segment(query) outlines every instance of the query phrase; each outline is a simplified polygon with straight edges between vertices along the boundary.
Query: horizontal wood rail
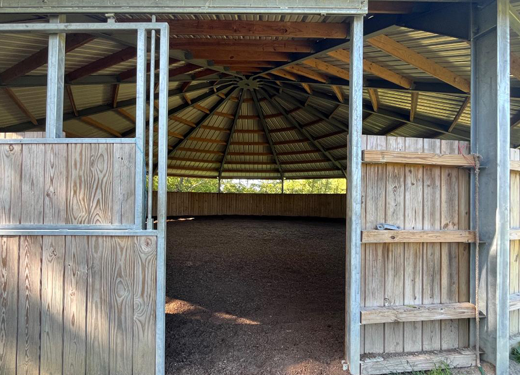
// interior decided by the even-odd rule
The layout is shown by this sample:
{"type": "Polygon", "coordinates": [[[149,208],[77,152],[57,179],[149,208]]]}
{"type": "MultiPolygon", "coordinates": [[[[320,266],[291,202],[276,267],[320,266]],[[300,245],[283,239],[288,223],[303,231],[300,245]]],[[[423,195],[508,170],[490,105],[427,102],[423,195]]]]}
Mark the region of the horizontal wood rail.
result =
{"type": "Polygon", "coordinates": [[[510,170],[513,171],[520,171],[520,161],[516,160],[510,160],[510,170]]]}
{"type": "Polygon", "coordinates": [[[426,352],[419,354],[415,353],[411,353],[400,355],[396,353],[380,354],[366,354],[362,356],[361,363],[361,375],[378,375],[382,374],[406,372],[408,373],[431,370],[437,368],[441,368],[447,364],[452,368],[463,368],[476,366],[476,358],[475,351],[468,349],[455,349],[444,351],[426,352]]]}
{"type": "Polygon", "coordinates": [[[467,302],[463,303],[438,304],[420,305],[390,306],[380,307],[363,307],[361,310],[361,325],[370,324],[402,322],[412,322],[440,320],[475,318],[475,305],[467,302]]]}
{"type": "Polygon", "coordinates": [[[509,309],[510,311],[519,310],[520,308],[520,293],[513,293],[515,294],[510,294],[509,299],[509,309]]]}
{"type": "Polygon", "coordinates": [[[474,231],[466,230],[436,230],[432,231],[420,230],[369,230],[367,231],[362,231],[361,238],[362,243],[436,243],[472,243],[476,241],[476,236],[474,231]]]}
{"type": "Polygon", "coordinates": [[[428,153],[412,152],[390,151],[364,150],[362,153],[362,161],[365,163],[386,163],[409,164],[445,166],[464,167],[474,167],[474,159],[473,155],[453,154],[444,154],[428,153]]]}

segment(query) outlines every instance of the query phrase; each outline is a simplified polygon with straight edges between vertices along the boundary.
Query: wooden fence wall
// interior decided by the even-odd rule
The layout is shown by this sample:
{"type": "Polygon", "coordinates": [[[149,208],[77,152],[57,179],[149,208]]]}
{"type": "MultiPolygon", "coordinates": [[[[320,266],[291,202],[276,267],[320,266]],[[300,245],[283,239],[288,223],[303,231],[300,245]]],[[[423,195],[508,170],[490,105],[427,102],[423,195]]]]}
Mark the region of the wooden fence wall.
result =
{"type": "Polygon", "coordinates": [[[226,215],[273,216],[289,216],[335,218],[345,218],[346,210],[346,194],[238,194],[224,193],[220,194],[212,193],[168,193],[168,216],[193,216],[226,215]]]}
{"type": "Polygon", "coordinates": [[[97,144],[0,144],[0,175],[3,179],[0,191],[0,225],[25,224],[134,224],[135,164],[135,144],[97,144]]]}
{"type": "MultiPolygon", "coordinates": [[[[456,167],[427,165],[387,164],[364,164],[362,168],[362,230],[374,230],[377,223],[391,223],[410,230],[453,230],[469,228],[470,180],[470,170],[456,167]]],[[[367,243],[362,245],[361,308],[376,306],[394,306],[470,302],[470,268],[469,245],[458,243],[367,243]]],[[[449,319],[440,321],[396,322],[361,325],[361,353],[392,353],[439,350],[469,347],[469,323],[467,319],[449,319]]],[[[393,137],[363,136],[363,150],[386,150],[444,154],[469,153],[469,145],[465,142],[393,137]]]]}
{"type": "Polygon", "coordinates": [[[0,329],[0,374],[24,374],[28,375],[49,374],[153,374],[155,367],[155,353],[156,237],[130,237],[22,236],[18,237],[0,237],[0,329]]]}

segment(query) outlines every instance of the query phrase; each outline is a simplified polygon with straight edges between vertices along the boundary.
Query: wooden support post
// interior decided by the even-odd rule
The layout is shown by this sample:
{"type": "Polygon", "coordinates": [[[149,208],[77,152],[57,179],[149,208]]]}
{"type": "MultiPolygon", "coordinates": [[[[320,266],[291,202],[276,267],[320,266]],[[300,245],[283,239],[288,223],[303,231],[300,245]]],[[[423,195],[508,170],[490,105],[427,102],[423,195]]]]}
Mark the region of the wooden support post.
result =
{"type": "Polygon", "coordinates": [[[346,234],[347,238],[346,249],[346,296],[345,325],[346,329],[345,336],[345,356],[344,369],[348,369],[352,375],[360,375],[360,348],[361,344],[360,323],[360,290],[361,268],[361,154],[363,95],[363,16],[357,16],[352,19],[351,28],[350,92],[349,99],[349,122],[347,174],[348,187],[347,192],[347,210],[346,221],[347,227],[346,234]]]}
{"type": "MultiPolygon", "coordinates": [[[[63,114],[64,92],[65,52],[66,34],[49,34],[48,57],[47,90],[46,117],[46,138],[58,138],[62,137],[63,131],[63,114]]],[[[50,22],[55,23],[65,22],[65,15],[52,16],[50,22]]]]}
{"type": "MultiPolygon", "coordinates": [[[[508,0],[494,0],[483,6],[477,6],[473,9],[472,42],[471,119],[471,152],[482,155],[482,165],[486,167],[480,171],[479,182],[479,211],[475,210],[475,182],[473,176],[472,191],[472,230],[478,219],[480,232],[479,266],[477,275],[473,272],[471,279],[473,294],[478,294],[478,308],[484,312],[487,318],[480,323],[480,346],[485,352],[482,358],[496,365],[496,374],[508,374],[509,364],[509,206],[510,173],[509,168],[510,150],[510,131],[509,127],[510,105],[510,74],[509,62],[510,58],[508,0]],[[475,286],[475,276],[478,277],[478,291],[475,286]]],[[[476,251],[472,251],[472,264],[475,264],[476,251]]],[[[476,330],[473,326],[472,338],[475,339],[476,330]]]]}

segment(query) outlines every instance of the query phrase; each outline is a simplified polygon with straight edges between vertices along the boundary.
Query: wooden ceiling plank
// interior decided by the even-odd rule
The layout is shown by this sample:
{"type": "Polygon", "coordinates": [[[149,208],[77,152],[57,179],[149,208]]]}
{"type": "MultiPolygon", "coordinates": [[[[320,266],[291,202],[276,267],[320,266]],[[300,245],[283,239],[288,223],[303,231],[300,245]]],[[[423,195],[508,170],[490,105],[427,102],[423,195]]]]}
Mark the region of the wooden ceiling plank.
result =
{"type": "Polygon", "coordinates": [[[213,61],[215,65],[223,66],[227,66],[231,67],[235,66],[248,67],[255,67],[262,68],[260,67],[272,68],[276,66],[272,63],[266,61],[246,60],[215,60],[217,59],[213,60],[213,61]]]}
{"type": "Polygon", "coordinates": [[[348,24],[344,23],[299,22],[261,21],[221,20],[182,20],[160,19],[156,22],[167,22],[170,26],[170,33],[173,35],[195,35],[228,36],[283,37],[344,39],[348,37],[348,24]]]}
{"type": "MultiPolygon", "coordinates": [[[[403,76],[383,67],[379,65],[364,59],[363,62],[363,69],[368,72],[379,77],[402,87],[409,89],[413,86],[413,81],[403,76]]],[[[337,50],[328,53],[328,55],[338,60],[348,64],[350,63],[350,51],[346,50],[337,50]]]]}
{"type": "Polygon", "coordinates": [[[432,60],[425,57],[400,43],[385,35],[380,35],[366,40],[369,44],[419,69],[448,84],[453,86],[464,92],[470,92],[470,84],[466,79],[443,67],[432,60]]]}

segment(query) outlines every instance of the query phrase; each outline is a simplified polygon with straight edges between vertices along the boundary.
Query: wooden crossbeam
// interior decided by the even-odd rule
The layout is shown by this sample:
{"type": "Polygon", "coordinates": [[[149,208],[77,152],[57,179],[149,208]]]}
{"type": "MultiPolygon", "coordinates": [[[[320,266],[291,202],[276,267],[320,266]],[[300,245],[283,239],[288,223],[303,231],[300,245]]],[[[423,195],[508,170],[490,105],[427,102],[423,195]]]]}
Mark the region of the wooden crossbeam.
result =
{"type": "Polygon", "coordinates": [[[513,171],[520,171],[520,161],[514,160],[510,160],[510,170],[513,171]]]}
{"type": "Polygon", "coordinates": [[[299,130],[295,127],[285,127],[283,128],[272,129],[271,128],[270,133],[278,133],[287,132],[295,131],[299,130]]]}
{"type": "Polygon", "coordinates": [[[476,313],[474,304],[467,302],[460,303],[439,304],[417,305],[395,306],[373,307],[361,307],[361,325],[398,322],[413,322],[439,320],[464,319],[468,319],[475,318],[476,313]]]}
{"type": "Polygon", "coordinates": [[[273,156],[273,154],[268,152],[229,152],[228,155],[231,156],[273,156]]]}
{"type": "Polygon", "coordinates": [[[294,74],[282,69],[279,69],[271,72],[274,74],[293,81],[298,81],[298,77],[294,74]]]}
{"type": "Polygon", "coordinates": [[[315,159],[311,160],[297,161],[285,162],[281,162],[282,165],[290,165],[309,164],[330,163],[330,160],[326,159],[315,159]]]}
{"type": "Polygon", "coordinates": [[[453,120],[448,130],[448,132],[452,132],[455,127],[469,104],[470,104],[470,96],[467,96],[456,115],[453,120]]]}
{"type": "Polygon", "coordinates": [[[389,163],[406,164],[429,165],[444,166],[467,167],[474,167],[474,155],[451,154],[419,153],[413,152],[389,151],[365,150],[362,153],[362,161],[365,163],[389,163]]]}
{"type": "Polygon", "coordinates": [[[261,68],[263,67],[268,68],[272,68],[276,66],[273,63],[265,61],[245,60],[213,60],[214,64],[216,65],[234,67],[234,66],[251,67],[256,67],[261,68]]]}
{"type": "Polygon", "coordinates": [[[285,145],[296,144],[307,143],[311,142],[309,139],[305,138],[306,139],[298,139],[282,141],[274,142],[273,144],[276,146],[285,145]]]}
{"type": "Polygon", "coordinates": [[[210,50],[230,50],[234,51],[238,49],[265,52],[274,52],[309,53],[314,52],[312,45],[308,41],[302,40],[258,40],[236,39],[212,39],[206,38],[202,39],[186,38],[172,38],[170,42],[170,48],[175,49],[194,50],[199,49],[210,50]]]}
{"type": "Polygon", "coordinates": [[[509,299],[509,310],[512,311],[520,309],[520,293],[513,293],[515,294],[510,294],[509,299]]]}
{"type": "Polygon", "coordinates": [[[201,125],[200,128],[203,129],[209,130],[226,133],[229,133],[229,129],[222,128],[213,126],[205,125],[201,125]]]}
{"type": "Polygon", "coordinates": [[[311,95],[312,95],[312,90],[311,86],[307,83],[301,83],[301,85],[304,89],[305,91],[311,95]]]}
{"type": "Polygon", "coordinates": [[[288,37],[307,38],[315,38],[344,39],[348,37],[348,25],[344,23],[299,22],[261,21],[219,20],[180,20],[162,19],[157,22],[167,22],[170,26],[170,33],[173,35],[199,35],[222,36],[288,37]]]}
{"type": "Polygon", "coordinates": [[[418,104],[419,94],[418,92],[413,92],[411,94],[411,98],[410,115],[409,117],[411,122],[413,122],[414,119],[416,114],[418,104]]]}
{"type": "Polygon", "coordinates": [[[466,230],[438,230],[434,231],[418,230],[369,230],[365,231],[362,231],[361,239],[362,243],[436,243],[474,243],[476,238],[474,231],[466,230]]]}
{"type": "Polygon", "coordinates": [[[13,102],[35,126],[38,126],[38,123],[36,119],[29,110],[18,97],[13,91],[11,88],[5,87],[4,88],[4,92],[10,97],[13,102]]]}
{"type": "MultiPolygon", "coordinates": [[[[182,134],[171,131],[168,131],[168,135],[178,139],[184,139],[183,135],[182,134]]],[[[154,127],[154,133],[158,133],[158,127],[154,127]]]]}
{"type": "Polygon", "coordinates": [[[122,134],[113,129],[109,127],[90,117],[85,116],[79,118],[81,121],[89,125],[106,132],[117,137],[121,138],[122,134]]]}
{"type": "Polygon", "coordinates": [[[177,150],[179,151],[190,152],[206,154],[219,155],[223,155],[223,153],[219,151],[209,150],[198,149],[185,147],[178,147],[177,150]]]}
{"type": "Polygon", "coordinates": [[[350,79],[349,72],[346,70],[335,66],[326,62],[316,59],[309,59],[304,61],[303,60],[303,64],[310,66],[314,68],[343,79],[348,80],[350,79]]]}
{"type": "Polygon", "coordinates": [[[233,141],[229,143],[231,144],[229,145],[238,146],[269,146],[269,144],[268,142],[256,141],[248,141],[244,142],[240,141],[233,141]]]}
{"type": "MultiPolygon", "coordinates": [[[[37,52],[9,68],[0,74],[0,81],[4,84],[24,75],[48,63],[48,47],[45,48],[37,52]]],[[[93,36],[85,34],[71,34],[67,35],[65,51],[67,53],[72,51],[88,43],[94,39],[93,36]]]]}
{"type": "Polygon", "coordinates": [[[191,52],[194,58],[199,59],[231,60],[258,61],[256,60],[269,61],[278,61],[283,62],[290,61],[290,55],[286,53],[282,52],[259,52],[251,53],[250,51],[238,50],[233,51],[223,50],[195,50],[191,52]]]}
{"type": "MultiPolygon", "coordinates": [[[[379,65],[364,59],[363,62],[363,69],[368,72],[372,74],[388,81],[394,83],[399,86],[409,89],[413,86],[413,81],[403,76],[383,67],[379,65]]],[[[345,63],[350,63],[350,51],[346,50],[337,50],[328,53],[328,55],[336,59],[345,63]]]]}
{"type": "Polygon", "coordinates": [[[327,83],[328,81],[327,77],[319,73],[297,65],[286,66],[285,70],[295,74],[309,78],[323,83],[327,83]]]}
{"type": "Polygon", "coordinates": [[[195,137],[194,138],[193,136],[189,138],[189,141],[199,142],[206,143],[222,145],[226,145],[226,142],[219,140],[203,138],[195,137]]]}
{"type": "Polygon", "coordinates": [[[339,102],[343,103],[344,101],[344,95],[342,90],[339,86],[333,85],[331,87],[339,102]]]}
{"type": "Polygon", "coordinates": [[[116,108],[116,113],[120,114],[121,116],[129,121],[134,124],[136,123],[136,117],[127,111],[122,108],[118,108],[117,110],[116,108]]]}
{"type": "Polygon", "coordinates": [[[194,122],[190,121],[178,116],[174,115],[168,117],[171,119],[171,120],[179,122],[183,124],[191,127],[194,128],[196,127],[196,124],[194,122]]]}
{"type": "Polygon", "coordinates": [[[368,39],[367,42],[373,46],[409,64],[431,75],[436,78],[453,86],[464,92],[470,92],[470,83],[464,78],[443,67],[431,60],[426,58],[418,53],[400,43],[385,35],[381,35],[368,39]]]}
{"type": "Polygon", "coordinates": [[[170,69],[169,74],[170,77],[178,76],[179,75],[186,74],[202,69],[201,67],[190,63],[187,63],[187,64],[177,67],[170,69]]]}
{"type": "Polygon", "coordinates": [[[71,82],[93,74],[136,57],[138,51],[133,47],[127,47],[127,48],[92,62],[71,72],[67,74],[67,80],[71,82]]]}
{"type": "Polygon", "coordinates": [[[375,113],[376,111],[377,113],[379,106],[379,97],[377,89],[369,89],[371,88],[367,89],[372,107],[375,113]]]}
{"type": "Polygon", "coordinates": [[[220,161],[209,160],[205,159],[190,158],[176,157],[171,157],[167,160],[186,162],[194,162],[198,163],[215,164],[220,164],[220,161]]]}
{"type": "Polygon", "coordinates": [[[79,112],[78,112],[74,97],[71,85],[66,85],[65,88],[66,93],[73,111],[74,115],[77,117],[79,116],[79,112]]]}

